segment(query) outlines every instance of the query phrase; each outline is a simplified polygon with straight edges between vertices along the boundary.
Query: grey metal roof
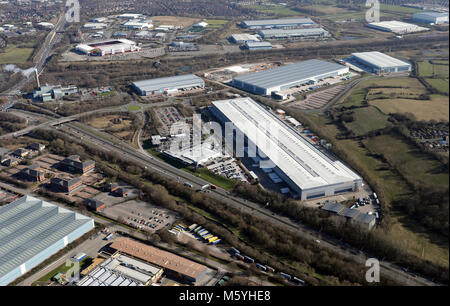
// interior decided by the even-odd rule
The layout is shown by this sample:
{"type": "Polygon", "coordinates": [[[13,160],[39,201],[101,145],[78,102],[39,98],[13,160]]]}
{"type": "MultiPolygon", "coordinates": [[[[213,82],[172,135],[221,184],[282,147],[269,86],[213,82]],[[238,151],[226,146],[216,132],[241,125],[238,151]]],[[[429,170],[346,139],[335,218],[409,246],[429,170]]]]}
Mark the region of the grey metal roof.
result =
{"type": "Polygon", "coordinates": [[[247,47],[251,48],[258,47],[272,47],[272,44],[269,42],[250,41],[248,41],[245,43],[247,47]]]}
{"type": "Polygon", "coordinates": [[[53,244],[62,239],[83,225],[92,221],[92,219],[33,197],[29,196],[25,196],[7,205],[0,207],[0,278],[29,260],[34,256],[45,250],[53,244]]]}
{"type": "Polygon", "coordinates": [[[324,204],[321,208],[324,210],[336,213],[338,213],[345,209],[345,205],[344,207],[342,204],[335,202],[331,202],[324,204]]]}
{"type": "Polygon", "coordinates": [[[254,20],[248,20],[242,21],[243,24],[247,26],[266,26],[275,25],[275,26],[299,24],[313,24],[314,22],[312,19],[308,18],[291,18],[289,19],[276,19],[254,20]]]}
{"type": "Polygon", "coordinates": [[[234,80],[254,85],[263,88],[270,88],[280,86],[302,80],[313,78],[320,75],[340,70],[345,68],[345,66],[333,63],[331,63],[314,59],[309,60],[292,64],[275,68],[248,74],[240,75],[234,78],[234,80]]]}
{"type": "Polygon", "coordinates": [[[195,86],[200,83],[205,83],[202,79],[192,74],[185,74],[187,75],[182,75],[170,77],[159,78],[147,80],[133,82],[133,85],[143,91],[153,91],[162,89],[167,88],[171,88],[175,87],[180,88],[184,87],[195,86]]]}
{"type": "Polygon", "coordinates": [[[383,53],[377,51],[373,51],[371,52],[364,52],[352,53],[352,56],[365,62],[369,63],[374,66],[377,67],[381,68],[401,66],[410,65],[410,64],[392,57],[383,53]]]}
{"type": "Polygon", "coordinates": [[[414,14],[413,13],[413,17],[420,17],[424,16],[437,18],[438,17],[444,17],[449,16],[449,13],[441,12],[419,12],[414,14]]]}
{"type": "Polygon", "coordinates": [[[349,218],[353,218],[359,215],[361,213],[356,209],[347,208],[337,213],[340,215],[349,218]]]}
{"type": "Polygon", "coordinates": [[[265,37],[268,36],[268,37],[275,36],[296,36],[305,35],[303,36],[312,35],[317,35],[329,33],[327,31],[321,28],[307,28],[305,29],[277,29],[261,30],[260,29],[259,34],[265,37]]]}
{"type": "Polygon", "coordinates": [[[372,214],[361,214],[357,216],[356,215],[355,220],[356,220],[360,222],[368,224],[372,222],[372,221],[376,219],[376,216],[372,214]]]}

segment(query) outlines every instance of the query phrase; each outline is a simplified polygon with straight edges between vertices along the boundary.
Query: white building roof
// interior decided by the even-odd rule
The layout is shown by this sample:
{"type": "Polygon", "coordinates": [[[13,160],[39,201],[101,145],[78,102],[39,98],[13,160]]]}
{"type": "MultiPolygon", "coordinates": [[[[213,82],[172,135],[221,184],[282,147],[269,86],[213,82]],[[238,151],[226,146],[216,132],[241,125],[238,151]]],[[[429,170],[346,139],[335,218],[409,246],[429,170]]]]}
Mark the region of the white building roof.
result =
{"type": "Polygon", "coordinates": [[[362,179],[356,173],[339,161],[335,161],[330,159],[308,142],[300,135],[249,97],[227,100],[213,102],[213,105],[235,125],[238,130],[245,131],[248,138],[259,148],[261,148],[265,155],[273,162],[298,186],[303,190],[313,188],[342,183],[349,182],[362,179]]]}
{"type": "Polygon", "coordinates": [[[382,28],[391,31],[395,33],[416,32],[430,30],[427,28],[421,27],[414,24],[407,23],[398,21],[384,21],[380,22],[377,22],[369,23],[369,27],[382,28]]]}
{"type": "Polygon", "coordinates": [[[374,66],[381,68],[393,67],[400,66],[411,65],[408,63],[392,57],[383,53],[377,51],[373,51],[371,52],[364,52],[352,53],[352,56],[362,60],[363,61],[369,63],[374,66]]]}
{"type": "Polygon", "coordinates": [[[244,34],[233,34],[231,37],[236,41],[259,41],[259,38],[254,35],[250,34],[242,33],[244,34]]]}

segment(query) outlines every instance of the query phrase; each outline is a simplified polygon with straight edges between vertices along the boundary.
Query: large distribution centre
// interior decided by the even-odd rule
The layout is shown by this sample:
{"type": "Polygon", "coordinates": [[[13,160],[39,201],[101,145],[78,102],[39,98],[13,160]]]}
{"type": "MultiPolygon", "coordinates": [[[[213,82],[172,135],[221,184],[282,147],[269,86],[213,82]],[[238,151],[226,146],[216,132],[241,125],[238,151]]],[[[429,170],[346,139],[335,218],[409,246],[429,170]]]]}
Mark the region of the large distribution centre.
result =
{"type": "Polygon", "coordinates": [[[351,59],[369,68],[371,72],[380,73],[396,72],[411,71],[411,64],[397,59],[382,53],[375,51],[371,52],[352,53],[351,59]]]}
{"type": "Polygon", "coordinates": [[[134,82],[133,83],[133,88],[137,91],[139,95],[151,95],[161,93],[167,93],[176,92],[182,90],[191,89],[195,87],[204,87],[205,83],[203,79],[192,74],[188,74],[186,75],[182,75],[170,77],[159,78],[134,82]]]}
{"type": "Polygon", "coordinates": [[[29,196],[25,196],[7,205],[0,207],[0,285],[7,285],[33,268],[69,244],[94,228],[94,223],[93,219],[33,197],[29,196]]]}
{"type": "Polygon", "coordinates": [[[116,40],[104,41],[86,44],[80,44],[76,46],[76,50],[84,54],[101,56],[118,54],[123,53],[136,51],[140,51],[142,49],[137,46],[135,42],[125,39],[116,40]]]}
{"type": "Polygon", "coordinates": [[[249,97],[212,102],[212,111],[215,116],[224,123],[229,122],[233,123],[237,131],[245,135],[248,143],[248,148],[257,148],[260,157],[269,159],[276,166],[272,169],[284,181],[304,200],[358,190],[362,185],[362,178],[341,162],[337,160],[332,160],[302,137],[298,132],[291,128],[249,97]]]}
{"type": "Polygon", "coordinates": [[[379,30],[387,32],[392,32],[398,34],[404,34],[425,31],[430,30],[427,28],[421,27],[414,24],[407,23],[396,21],[384,21],[380,22],[368,23],[368,27],[379,30]]]}
{"type": "Polygon", "coordinates": [[[448,23],[449,21],[449,15],[448,13],[434,12],[421,12],[413,14],[413,21],[422,23],[426,23],[431,24],[431,23],[435,24],[439,24],[448,23]]]}
{"type": "Polygon", "coordinates": [[[303,26],[307,26],[314,25],[314,21],[309,18],[294,18],[290,19],[279,19],[257,20],[246,20],[241,22],[241,26],[245,28],[252,29],[256,29],[279,28],[293,28],[303,26]]]}
{"type": "Polygon", "coordinates": [[[321,28],[307,28],[305,29],[278,29],[260,30],[258,33],[262,38],[267,39],[287,39],[305,37],[319,37],[328,36],[329,33],[325,30],[321,28]]]}
{"type": "Polygon", "coordinates": [[[275,91],[280,91],[288,89],[298,85],[302,85],[307,83],[312,80],[316,81],[320,79],[341,75],[349,72],[349,67],[333,63],[313,59],[306,61],[257,72],[238,76],[233,78],[232,85],[236,87],[256,94],[269,95],[275,91]]]}

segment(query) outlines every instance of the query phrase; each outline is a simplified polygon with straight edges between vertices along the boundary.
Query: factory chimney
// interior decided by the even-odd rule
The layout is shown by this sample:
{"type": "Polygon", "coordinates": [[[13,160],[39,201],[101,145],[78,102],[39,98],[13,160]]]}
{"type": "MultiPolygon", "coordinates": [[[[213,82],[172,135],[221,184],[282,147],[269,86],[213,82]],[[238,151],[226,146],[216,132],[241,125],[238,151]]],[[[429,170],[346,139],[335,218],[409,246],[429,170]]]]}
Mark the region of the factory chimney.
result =
{"type": "Polygon", "coordinates": [[[35,73],[37,85],[37,86],[40,90],[40,86],[39,75],[37,70],[35,67],[35,73]]]}

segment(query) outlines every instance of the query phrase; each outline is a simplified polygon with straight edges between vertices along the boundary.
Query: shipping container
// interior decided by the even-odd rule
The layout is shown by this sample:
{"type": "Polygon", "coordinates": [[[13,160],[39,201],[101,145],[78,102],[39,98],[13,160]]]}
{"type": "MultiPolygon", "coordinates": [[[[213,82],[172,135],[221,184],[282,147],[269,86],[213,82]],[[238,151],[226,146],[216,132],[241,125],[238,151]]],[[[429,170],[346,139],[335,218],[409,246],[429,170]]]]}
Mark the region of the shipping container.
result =
{"type": "Polygon", "coordinates": [[[197,228],[198,225],[196,224],[191,224],[193,225],[189,226],[188,230],[191,231],[192,231],[197,228]]]}
{"type": "Polygon", "coordinates": [[[113,238],[114,234],[113,236],[113,233],[110,234],[105,237],[105,240],[109,240],[113,238]]]}
{"type": "Polygon", "coordinates": [[[288,280],[291,280],[292,276],[286,273],[282,272],[280,272],[280,275],[288,280]]]}
{"type": "Polygon", "coordinates": [[[214,238],[210,238],[208,242],[211,243],[219,239],[217,236],[212,237],[214,238]]]}
{"type": "Polygon", "coordinates": [[[235,253],[234,256],[238,259],[244,261],[244,256],[240,255],[239,253],[235,253]]]}
{"type": "Polygon", "coordinates": [[[233,254],[236,253],[240,253],[240,251],[233,247],[232,246],[231,251],[233,254]]]}
{"type": "Polygon", "coordinates": [[[275,273],[275,269],[273,267],[267,266],[266,267],[268,272],[275,273]]]}
{"type": "Polygon", "coordinates": [[[213,237],[215,236],[211,234],[208,235],[203,237],[204,240],[208,240],[213,237]]]}
{"type": "Polygon", "coordinates": [[[80,262],[85,258],[87,257],[87,254],[83,253],[80,253],[78,254],[72,258],[78,262],[80,262]]]}
{"type": "Polygon", "coordinates": [[[295,283],[303,285],[305,284],[305,281],[302,280],[296,277],[294,277],[293,280],[295,283]]]}
{"type": "Polygon", "coordinates": [[[221,241],[221,239],[218,239],[214,241],[213,240],[212,245],[216,245],[220,243],[221,241]]]}
{"type": "Polygon", "coordinates": [[[251,258],[247,256],[244,256],[245,262],[250,263],[254,263],[254,259],[251,258]]]}
{"type": "Polygon", "coordinates": [[[258,263],[256,263],[256,268],[257,266],[260,270],[265,271],[267,271],[267,267],[265,267],[265,266],[258,263]]]}

